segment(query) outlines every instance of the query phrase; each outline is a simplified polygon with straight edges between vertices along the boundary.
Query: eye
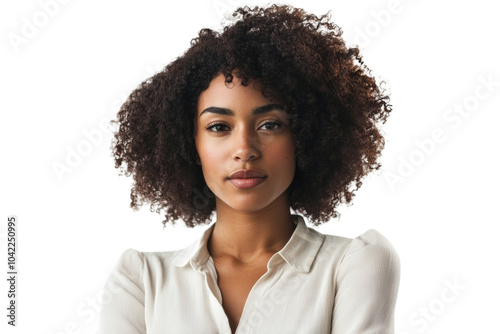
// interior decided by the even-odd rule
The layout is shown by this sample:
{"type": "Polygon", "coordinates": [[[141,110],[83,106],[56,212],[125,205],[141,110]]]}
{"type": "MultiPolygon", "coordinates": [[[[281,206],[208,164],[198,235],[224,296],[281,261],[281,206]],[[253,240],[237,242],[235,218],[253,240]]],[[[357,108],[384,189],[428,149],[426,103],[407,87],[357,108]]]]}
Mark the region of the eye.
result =
{"type": "MultiPolygon", "coordinates": [[[[263,128],[270,131],[281,129],[283,126],[282,122],[269,121],[260,126],[263,128]]],[[[207,126],[206,129],[211,132],[223,132],[224,128],[228,128],[229,127],[222,123],[212,123],[207,126]]]]}
{"type": "Polygon", "coordinates": [[[268,128],[268,130],[275,130],[280,129],[283,125],[282,123],[273,121],[268,122],[264,123],[261,127],[265,127],[271,125],[274,127],[271,129],[268,128]]]}
{"type": "Polygon", "coordinates": [[[215,131],[211,129],[222,127],[226,127],[226,128],[228,127],[224,124],[220,123],[214,123],[209,125],[205,128],[209,131],[214,132],[222,132],[220,131],[215,131]]]}

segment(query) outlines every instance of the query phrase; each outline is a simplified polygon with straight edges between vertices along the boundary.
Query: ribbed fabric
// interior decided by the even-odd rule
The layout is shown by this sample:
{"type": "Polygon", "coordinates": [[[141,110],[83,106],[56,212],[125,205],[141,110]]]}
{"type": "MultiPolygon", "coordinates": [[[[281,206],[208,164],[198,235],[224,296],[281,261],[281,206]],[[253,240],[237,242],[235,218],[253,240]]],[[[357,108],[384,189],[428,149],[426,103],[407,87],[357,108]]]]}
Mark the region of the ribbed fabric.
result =
{"type": "MultiPolygon", "coordinates": [[[[307,227],[302,216],[293,214],[293,221],[297,226],[287,244],[269,260],[266,273],[255,283],[247,298],[236,334],[250,333],[359,334],[394,334],[394,312],[400,280],[400,262],[396,251],[387,239],[377,231],[371,229],[354,239],[323,234],[312,228],[307,227]]],[[[101,334],[185,334],[231,334],[229,322],[222,306],[222,296],[217,284],[217,276],[213,260],[207,250],[207,241],[214,227],[213,223],[198,240],[185,249],[165,252],[139,252],[130,248],[122,254],[105,285],[110,297],[103,304],[99,317],[99,330],[101,334]]]]}

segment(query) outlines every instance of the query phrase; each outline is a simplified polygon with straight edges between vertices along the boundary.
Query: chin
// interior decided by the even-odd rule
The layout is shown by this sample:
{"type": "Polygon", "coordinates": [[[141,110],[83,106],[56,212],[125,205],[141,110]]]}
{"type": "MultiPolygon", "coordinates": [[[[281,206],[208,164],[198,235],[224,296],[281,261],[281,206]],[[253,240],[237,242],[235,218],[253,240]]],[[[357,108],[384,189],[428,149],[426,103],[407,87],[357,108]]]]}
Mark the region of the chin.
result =
{"type": "Polygon", "coordinates": [[[245,196],[245,197],[238,200],[233,197],[229,201],[220,200],[227,206],[235,210],[245,212],[250,212],[257,211],[263,209],[268,206],[272,202],[263,202],[262,197],[258,198],[250,198],[249,196],[245,196]]]}

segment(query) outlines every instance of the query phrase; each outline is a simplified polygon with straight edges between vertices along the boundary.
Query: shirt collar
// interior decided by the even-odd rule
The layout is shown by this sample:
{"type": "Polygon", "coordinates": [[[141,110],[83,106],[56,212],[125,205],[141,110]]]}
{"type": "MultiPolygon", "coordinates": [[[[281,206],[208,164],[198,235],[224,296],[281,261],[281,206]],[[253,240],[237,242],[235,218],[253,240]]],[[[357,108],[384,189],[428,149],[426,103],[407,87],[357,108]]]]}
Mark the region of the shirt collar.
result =
{"type": "MultiPolygon", "coordinates": [[[[284,260],[296,270],[300,272],[309,272],[313,262],[324,240],[324,235],[320,232],[306,226],[304,219],[301,215],[292,215],[293,222],[297,225],[291,237],[284,247],[278,252],[284,260]]],[[[208,260],[210,256],[207,247],[207,242],[214,228],[215,222],[211,226],[204,231],[201,237],[186,248],[179,251],[173,260],[174,266],[183,267],[190,263],[195,270],[199,270],[208,260]]]]}

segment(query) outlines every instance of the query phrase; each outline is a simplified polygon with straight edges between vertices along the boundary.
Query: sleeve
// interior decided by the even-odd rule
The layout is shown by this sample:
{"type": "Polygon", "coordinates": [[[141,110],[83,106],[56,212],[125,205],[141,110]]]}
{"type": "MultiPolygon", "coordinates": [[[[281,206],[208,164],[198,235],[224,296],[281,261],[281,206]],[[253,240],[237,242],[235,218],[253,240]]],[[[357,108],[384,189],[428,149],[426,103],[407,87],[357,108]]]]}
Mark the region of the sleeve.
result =
{"type": "Polygon", "coordinates": [[[110,297],[103,302],[99,315],[98,334],[146,334],[144,298],[145,300],[145,296],[143,280],[143,269],[144,265],[143,254],[133,249],[129,249],[123,252],[104,286],[105,294],[110,297]]]}
{"type": "Polygon", "coordinates": [[[332,324],[332,334],[394,334],[394,313],[400,279],[400,260],[398,254],[388,240],[381,234],[374,230],[370,230],[352,240],[352,241],[339,266],[337,278],[332,324]]]}

